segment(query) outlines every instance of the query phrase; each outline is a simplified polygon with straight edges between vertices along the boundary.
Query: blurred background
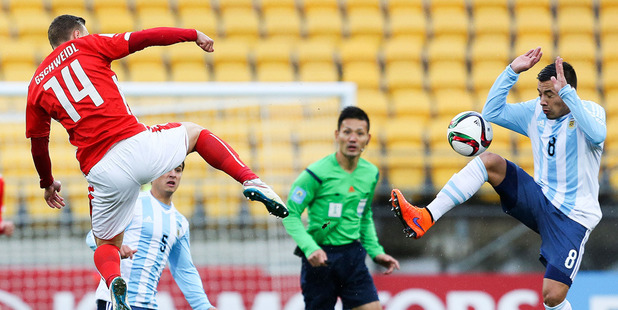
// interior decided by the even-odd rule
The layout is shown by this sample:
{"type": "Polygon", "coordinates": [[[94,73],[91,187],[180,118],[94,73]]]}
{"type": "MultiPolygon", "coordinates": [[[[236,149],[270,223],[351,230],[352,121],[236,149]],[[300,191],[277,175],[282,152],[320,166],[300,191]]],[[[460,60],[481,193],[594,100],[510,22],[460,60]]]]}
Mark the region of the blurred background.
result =
{"type": "MultiPolygon", "coordinates": [[[[381,278],[381,269],[369,262],[388,309],[397,309],[393,298],[406,288],[424,287],[412,280],[420,277],[432,285],[425,287],[448,307],[445,295],[452,289],[479,290],[491,295],[495,302],[523,282],[538,298],[524,309],[540,309],[540,283],[544,268],[538,261],[540,237],[502,213],[497,196],[487,184],[470,201],[450,212],[421,240],[405,239],[399,221],[392,215],[388,199],[391,188],[400,188],[411,202],[422,206],[429,202],[446,181],[470,160],[451,151],[446,139],[446,128],[451,118],[463,110],[481,110],[491,84],[515,56],[541,45],[544,57],[536,67],[522,75],[507,99],[511,103],[536,98],[537,72],[559,55],[574,66],[578,76],[578,96],[606,107],[608,131],[600,177],[603,218],[588,241],[581,271],[610,275],[618,271],[618,241],[613,236],[617,230],[618,142],[618,1],[614,0],[423,0],[0,0],[0,170],[6,182],[3,217],[18,226],[13,237],[0,236],[0,288],[23,302],[0,299],[10,309],[91,309],[90,298],[99,278],[92,264],[92,253],[83,240],[90,226],[86,183],[64,129],[54,122],[50,146],[55,178],[63,181],[63,194],[69,205],[61,211],[49,209],[43,200],[25,136],[24,112],[26,86],[41,60],[51,52],[46,31],[54,17],[65,13],[84,17],[90,33],[116,33],[162,26],[196,28],[215,40],[215,54],[206,54],[190,43],[150,48],[114,62],[112,67],[127,90],[127,101],[141,122],[150,125],[172,121],[192,121],[202,125],[229,142],[247,163],[286,200],[291,182],[310,163],[334,151],[333,136],[340,107],[350,101],[370,114],[372,140],[363,157],[380,167],[381,177],[372,206],[380,239],[387,252],[400,260],[403,269],[395,276],[381,278]],[[326,94],[305,90],[317,85],[326,89],[347,89],[326,94]],[[202,90],[192,95],[182,91],[186,85],[202,90]],[[216,91],[219,84],[232,89],[216,91]],[[281,95],[281,87],[293,94],[281,95]],[[495,288],[510,282],[502,291],[495,288]]],[[[175,205],[191,222],[193,255],[211,299],[222,309],[260,309],[258,300],[264,300],[264,309],[298,305],[300,260],[291,254],[295,245],[277,220],[268,216],[262,206],[244,201],[240,185],[224,174],[209,167],[196,155],[189,155],[181,187],[174,197],[175,205]]],[[[528,139],[494,125],[494,140],[489,150],[510,159],[532,174],[533,163],[528,139]]],[[[179,309],[189,309],[166,273],[159,289],[179,309]]]]}

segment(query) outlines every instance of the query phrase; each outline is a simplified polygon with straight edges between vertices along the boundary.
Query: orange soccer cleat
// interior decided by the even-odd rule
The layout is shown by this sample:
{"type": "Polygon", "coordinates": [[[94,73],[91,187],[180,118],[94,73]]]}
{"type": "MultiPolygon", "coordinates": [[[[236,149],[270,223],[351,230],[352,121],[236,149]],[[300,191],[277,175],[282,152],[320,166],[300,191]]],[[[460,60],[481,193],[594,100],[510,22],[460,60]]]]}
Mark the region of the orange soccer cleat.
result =
{"type": "Polygon", "coordinates": [[[432,216],[427,209],[417,207],[407,202],[399,189],[393,189],[391,195],[392,210],[401,221],[404,227],[404,232],[408,238],[420,239],[425,233],[434,223],[432,216]]]}

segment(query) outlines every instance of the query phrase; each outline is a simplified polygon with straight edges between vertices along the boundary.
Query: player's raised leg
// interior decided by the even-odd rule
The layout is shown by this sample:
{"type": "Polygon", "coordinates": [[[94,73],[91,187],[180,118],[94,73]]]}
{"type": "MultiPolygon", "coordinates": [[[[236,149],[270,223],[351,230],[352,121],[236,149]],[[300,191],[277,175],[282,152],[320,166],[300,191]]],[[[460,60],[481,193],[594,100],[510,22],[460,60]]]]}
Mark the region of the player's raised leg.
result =
{"type": "Polygon", "coordinates": [[[506,163],[505,159],[498,155],[486,152],[472,159],[462,170],[453,175],[444,187],[440,191],[432,202],[424,208],[417,207],[407,202],[399,190],[394,189],[391,194],[391,201],[394,213],[401,220],[404,227],[404,231],[408,237],[421,238],[432,225],[443,215],[457,205],[461,204],[466,201],[480,189],[484,182],[488,182],[495,186],[501,183],[504,178],[506,171],[506,163]]]}
{"type": "Polygon", "coordinates": [[[196,124],[187,122],[183,122],[188,134],[189,142],[188,153],[195,151],[213,167],[223,171],[245,186],[243,194],[249,199],[261,202],[265,205],[269,213],[275,216],[282,218],[286,217],[289,213],[285,205],[279,196],[250,169],[240,158],[231,146],[211,132],[196,124]]]}

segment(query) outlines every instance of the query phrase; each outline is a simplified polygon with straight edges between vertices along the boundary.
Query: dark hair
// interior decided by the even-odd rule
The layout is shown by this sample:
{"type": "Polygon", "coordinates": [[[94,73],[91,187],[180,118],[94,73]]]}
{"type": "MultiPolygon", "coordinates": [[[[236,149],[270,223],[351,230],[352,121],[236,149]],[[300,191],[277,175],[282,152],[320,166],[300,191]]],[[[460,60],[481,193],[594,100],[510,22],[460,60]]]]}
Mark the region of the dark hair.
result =
{"type": "Polygon", "coordinates": [[[72,32],[75,30],[81,30],[85,25],[86,21],[81,17],[70,15],[60,15],[55,18],[50,25],[48,29],[48,39],[52,47],[56,47],[60,45],[65,42],[70,40],[72,32]]]}
{"type": "Polygon", "coordinates": [[[343,120],[348,119],[356,119],[360,120],[368,122],[367,123],[367,131],[369,131],[370,126],[370,122],[368,117],[367,115],[362,109],[355,106],[348,106],[343,109],[340,114],[338,120],[338,124],[337,129],[340,129],[343,120]]]}
{"type": "MultiPolygon", "coordinates": [[[[577,89],[577,77],[574,69],[568,62],[563,62],[563,66],[565,78],[568,84],[573,88],[577,89]]],[[[553,78],[557,76],[555,63],[551,63],[541,70],[536,78],[541,82],[549,81],[553,75],[553,78]]]]}

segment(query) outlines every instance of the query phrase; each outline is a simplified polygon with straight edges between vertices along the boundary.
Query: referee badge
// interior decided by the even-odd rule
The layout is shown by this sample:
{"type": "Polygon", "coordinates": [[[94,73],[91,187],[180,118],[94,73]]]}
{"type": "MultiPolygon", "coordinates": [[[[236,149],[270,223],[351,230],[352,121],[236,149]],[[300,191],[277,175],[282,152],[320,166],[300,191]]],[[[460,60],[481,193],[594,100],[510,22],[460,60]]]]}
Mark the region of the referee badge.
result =
{"type": "Polygon", "coordinates": [[[297,203],[301,204],[304,200],[307,194],[307,192],[303,189],[301,187],[297,186],[294,190],[292,195],[291,200],[297,203]]]}

